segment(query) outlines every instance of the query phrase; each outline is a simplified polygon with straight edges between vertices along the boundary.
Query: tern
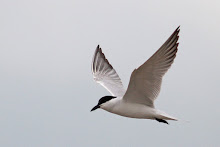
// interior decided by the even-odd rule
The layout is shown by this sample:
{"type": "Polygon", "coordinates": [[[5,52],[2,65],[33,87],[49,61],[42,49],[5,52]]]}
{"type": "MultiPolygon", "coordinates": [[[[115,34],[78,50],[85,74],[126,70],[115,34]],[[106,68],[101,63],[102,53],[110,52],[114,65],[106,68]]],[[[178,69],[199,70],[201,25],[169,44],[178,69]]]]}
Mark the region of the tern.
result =
{"type": "Polygon", "coordinates": [[[92,71],[93,77],[96,82],[100,84],[110,92],[112,96],[105,96],[101,98],[96,106],[91,109],[91,112],[99,108],[103,109],[107,111],[118,115],[132,118],[145,119],[150,119],[155,120],[159,122],[168,124],[167,120],[177,120],[177,118],[171,116],[162,111],[155,108],[154,103],[155,99],[158,97],[161,87],[163,77],[168,70],[171,66],[176,56],[178,48],[178,35],[180,30],[179,26],[173,33],[157,51],[144,63],[140,67],[136,69],[132,72],[127,90],[125,90],[122,83],[120,78],[115,70],[106,58],[102,50],[98,45],[95,51],[92,62],[92,71]]]}

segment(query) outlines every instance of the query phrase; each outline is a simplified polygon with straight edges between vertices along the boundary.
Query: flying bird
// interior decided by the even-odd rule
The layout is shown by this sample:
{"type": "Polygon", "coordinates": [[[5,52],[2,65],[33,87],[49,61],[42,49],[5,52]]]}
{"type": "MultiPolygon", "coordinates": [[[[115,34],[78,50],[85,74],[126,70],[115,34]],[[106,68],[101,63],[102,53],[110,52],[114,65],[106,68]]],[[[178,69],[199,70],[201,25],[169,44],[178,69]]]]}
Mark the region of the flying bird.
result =
{"type": "Polygon", "coordinates": [[[120,78],[115,70],[106,58],[98,44],[97,48],[96,48],[92,62],[92,71],[93,77],[96,82],[100,84],[110,92],[112,96],[105,96],[101,98],[96,106],[91,109],[91,112],[99,108],[103,109],[109,112],[119,115],[132,118],[145,119],[151,119],[160,122],[168,124],[167,120],[177,120],[176,118],[169,115],[164,112],[159,110],[155,108],[154,102],[157,97],[161,89],[162,79],[164,75],[168,70],[171,66],[176,56],[178,48],[178,35],[180,30],[179,26],[173,33],[159,49],[144,63],[139,67],[132,72],[127,90],[125,90],[122,83],[120,78]]]}

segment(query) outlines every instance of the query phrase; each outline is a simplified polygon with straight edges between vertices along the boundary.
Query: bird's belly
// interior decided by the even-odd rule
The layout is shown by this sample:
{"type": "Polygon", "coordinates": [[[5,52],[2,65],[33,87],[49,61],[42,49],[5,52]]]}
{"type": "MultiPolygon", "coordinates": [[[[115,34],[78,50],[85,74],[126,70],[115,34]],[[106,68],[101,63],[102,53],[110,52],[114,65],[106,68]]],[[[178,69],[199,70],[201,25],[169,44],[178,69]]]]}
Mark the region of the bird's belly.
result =
{"type": "Polygon", "coordinates": [[[116,106],[112,109],[110,110],[106,110],[112,113],[127,117],[135,118],[146,119],[155,119],[155,115],[156,115],[155,109],[144,105],[131,103],[122,103],[124,104],[120,104],[116,106]]]}

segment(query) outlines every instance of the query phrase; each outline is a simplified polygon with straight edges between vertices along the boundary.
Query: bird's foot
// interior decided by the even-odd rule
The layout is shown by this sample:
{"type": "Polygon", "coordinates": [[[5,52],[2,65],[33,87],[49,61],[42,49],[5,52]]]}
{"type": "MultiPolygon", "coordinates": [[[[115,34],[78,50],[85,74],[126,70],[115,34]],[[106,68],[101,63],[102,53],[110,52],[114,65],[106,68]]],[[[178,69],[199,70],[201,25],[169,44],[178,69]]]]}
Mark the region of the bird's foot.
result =
{"type": "Polygon", "coordinates": [[[156,121],[164,123],[169,124],[168,122],[162,119],[155,118],[156,121]]]}

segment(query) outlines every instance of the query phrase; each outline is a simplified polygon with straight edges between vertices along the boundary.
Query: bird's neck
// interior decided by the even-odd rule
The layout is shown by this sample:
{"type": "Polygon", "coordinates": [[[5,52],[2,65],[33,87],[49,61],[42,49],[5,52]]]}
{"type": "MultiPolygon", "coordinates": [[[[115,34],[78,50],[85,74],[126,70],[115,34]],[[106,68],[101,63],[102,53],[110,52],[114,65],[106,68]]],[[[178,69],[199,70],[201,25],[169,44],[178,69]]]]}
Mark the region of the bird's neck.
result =
{"type": "Polygon", "coordinates": [[[113,99],[112,99],[102,105],[101,108],[107,111],[112,112],[113,109],[117,106],[119,106],[122,100],[123,99],[119,97],[118,99],[118,97],[113,99]]]}

